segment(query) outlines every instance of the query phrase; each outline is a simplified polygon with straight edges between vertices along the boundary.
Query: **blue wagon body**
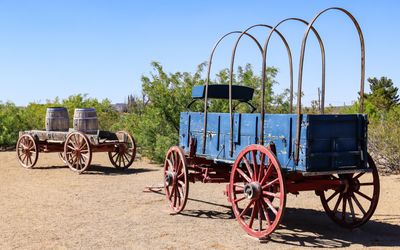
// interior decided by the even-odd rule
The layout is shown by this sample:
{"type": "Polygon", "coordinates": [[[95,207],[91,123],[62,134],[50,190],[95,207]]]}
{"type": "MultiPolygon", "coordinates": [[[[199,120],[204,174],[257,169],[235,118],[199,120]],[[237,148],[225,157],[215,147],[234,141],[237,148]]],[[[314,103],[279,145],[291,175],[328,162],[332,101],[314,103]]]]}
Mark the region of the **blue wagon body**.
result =
{"type": "MultiPolygon", "coordinates": [[[[340,115],[302,115],[299,163],[296,165],[293,159],[295,145],[296,121],[297,114],[269,114],[265,115],[264,142],[271,142],[275,144],[277,157],[283,170],[287,172],[296,171],[303,172],[332,171],[342,169],[360,169],[367,168],[367,116],[362,114],[340,115]]],[[[230,156],[230,126],[229,113],[208,113],[206,142],[205,153],[202,152],[204,121],[204,114],[197,112],[182,112],[180,116],[180,146],[189,154],[190,137],[194,139],[196,145],[195,150],[196,156],[204,157],[213,161],[233,162],[241,150],[249,145],[259,143],[260,114],[234,114],[233,138],[234,146],[232,154],[230,156]]]]}

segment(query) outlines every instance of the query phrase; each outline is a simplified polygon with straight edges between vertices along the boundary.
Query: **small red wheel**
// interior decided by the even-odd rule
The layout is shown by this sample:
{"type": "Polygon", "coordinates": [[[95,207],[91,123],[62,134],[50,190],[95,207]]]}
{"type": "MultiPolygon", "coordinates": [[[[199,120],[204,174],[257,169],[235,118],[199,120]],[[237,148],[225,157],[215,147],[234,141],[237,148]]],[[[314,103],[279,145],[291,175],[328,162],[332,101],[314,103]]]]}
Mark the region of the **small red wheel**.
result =
{"type": "Polygon", "coordinates": [[[371,171],[372,172],[366,172],[355,174],[341,174],[337,176],[329,176],[333,179],[340,179],[346,183],[333,190],[328,190],[321,192],[320,197],[323,206],[326,213],[334,222],[343,227],[351,229],[361,226],[369,220],[373,214],[378,204],[380,188],[378,171],[374,162],[370,155],[368,153],[368,165],[371,171]]]}
{"type": "Polygon", "coordinates": [[[164,165],[164,187],[166,196],[172,210],[174,214],[181,212],[184,208],[186,204],[188,196],[189,187],[188,176],[188,166],[186,158],[182,149],[177,146],[172,146],[167,153],[164,165]]]}
{"type": "Polygon", "coordinates": [[[267,237],[276,229],[282,219],[286,201],[286,197],[285,184],[280,165],[276,157],[273,152],[264,146],[260,145],[250,145],[241,151],[233,165],[230,177],[229,192],[229,197],[232,204],[232,209],[238,222],[247,233],[251,236],[259,238],[267,237]]]}
{"type": "Polygon", "coordinates": [[[36,164],[38,157],[39,153],[39,149],[36,141],[32,136],[28,134],[24,134],[18,139],[16,147],[16,151],[18,160],[21,165],[25,168],[31,168],[36,164]]]}
{"type": "Polygon", "coordinates": [[[116,134],[119,140],[120,144],[116,145],[115,147],[115,151],[111,152],[108,152],[108,154],[110,161],[113,165],[115,167],[119,169],[126,169],[131,166],[135,158],[136,154],[136,146],[134,138],[128,133],[124,131],[117,131],[116,134]]]}
{"type": "Polygon", "coordinates": [[[85,171],[91,162],[92,156],[91,146],[87,137],[83,133],[79,132],[71,132],[68,136],[65,142],[64,149],[64,154],[67,164],[70,168],[72,170],[80,174],[85,171]]]}

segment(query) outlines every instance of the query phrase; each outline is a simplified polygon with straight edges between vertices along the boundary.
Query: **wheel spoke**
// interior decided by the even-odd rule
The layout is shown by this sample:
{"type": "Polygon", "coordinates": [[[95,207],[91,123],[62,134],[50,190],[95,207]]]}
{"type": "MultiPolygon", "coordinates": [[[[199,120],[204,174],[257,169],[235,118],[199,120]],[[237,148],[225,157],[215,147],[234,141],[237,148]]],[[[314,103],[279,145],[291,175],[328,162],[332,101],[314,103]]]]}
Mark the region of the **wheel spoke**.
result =
{"type": "Polygon", "coordinates": [[[327,200],[326,198],[326,203],[330,203],[328,202],[333,199],[338,193],[339,195],[339,191],[336,190],[327,200]]]}
{"type": "Polygon", "coordinates": [[[277,178],[267,183],[266,185],[262,186],[263,191],[264,190],[268,187],[275,184],[275,183],[279,181],[279,178],[277,178]]]}
{"type": "Polygon", "coordinates": [[[256,151],[254,150],[252,151],[250,152],[252,152],[253,162],[254,170],[254,174],[252,175],[252,179],[253,181],[257,181],[258,173],[258,165],[256,155],[256,151]]]}
{"type": "Polygon", "coordinates": [[[264,172],[264,168],[265,154],[261,153],[260,166],[259,177],[258,175],[257,181],[261,181],[262,177],[262,173],[264,172]]]}
{"type": "Polygon", "coordinates": [[[273,169],[275,168],[271,165],[273,164],[268,164],[268,166],[265,174],[260,182],[261,186],[262,185],[267,181],[271,174],[273,169]]]}
{"type": "Polygon", "coordinates": [[[370,182],[366,183],[361,183],[358,185],[363,186],[367,186],[374,185],[374,183],[373,182],[370,182]]]}
{"type": "Polygon", "coordinates": [[[244,178],[246,179],[246,181],[250,183],[251,182],[252,182],[251,178],[244,173],[241,169],[237,168],[237,172],[244,178]]]}
{"type": "Polygon", "coordinates": [[[183,181],[179,180],[178,179],[178,184],[179,184],[183,187],[186,185],[183,181]]]}
{"type": "Polygon", "coordinates": [[[25,161],[27,157],[27,156],[24,152],[23,155],[24,156],[22,160],[23,163],[26,164],[25,161]]]}
{"type": "Polygon", "coordinates": [[[352,217],[352,221],[356,220],[355,219],[355,214],[353,206],[351,199],[351,197],[348,197],[348,201],[352,217]]]}
{"type": "Polygon", "coordinates": [[[353,176],[353,180],[355,180],[359,178],[366,173],[364,172],[357,174],[354,178],[353,176]]]}
{"type": "Polygon", "coordinates": [[[243,160],[248,171],[251,177],[252,175],[253,177],[253,172],[251,168],[250,164],[248,160],[245,156],[243,156],[243,160]]]}
{"type": "Polygon", "coordinates": [[[179,159],[176,167],[176,173],[179,173],[181,170],[182,165],[182,161],[180,160],[179,159]]]}
{"type": "Polygon", "coordinates": [[[129,163],[131,159],[130,159],[125,155],[127,154],[123,154],[123,156],[126,160],[127,163],[129,163]]]}
{"type": "Polygon", "coordinates": [[[180,190],[179,185],[178,187],[179,197],[183,199],[184,197],[183,186],[180,190]]]}
{"type": "Polygon", "coordinates": [[[173,164],[170,159],[166,159],[166,160],[168,164],[168,170],[172,170],[173,172],[173,164]]]}
{"type": "Polygon", "coordinates": [[[258,199],[257,203],[258,209],[258,213],[259,229],[260,233],[262,230],[262,220],[261,211],[262,207],[261,209],[261,204],[259,203],[261,203],[258,199]]]}
{"type": "Polygon", "coordinates": [[[363,193],[359,191],[356,191],[354,192],[366,199],[370,201],[372,201],[372,198],[369,197],[363,193]]]}
{"type": "Polygon", "coordinates": [[[119,154],[121,155],[122,163],[124,167],[126,166],[125,157],[124,159],[124,154],[123,153],[119,154]]]}
{"type": "Polygon", "coordinates": [[[354,201],[360,210],[365,216],[366,212],[360,203],[357,198],[353,193],[352,196],[354,200],[354,201]]]}
{"type": "Polygon", "coordinates": [[[275,193],[268,191],[263,191],[263,194],[268,196],[273,197],[280,199],[280,192],[276,193],[275,193]]]}
{"type": "Polygon", "coordinates": [[[268,228],[271,224],[271,221],[269,216],[268,213],[268,209],[266,204],[264,200],[262,198],[261,200],[261,204],[263,212],[267,222],[268,228]]]}
{"type": "Polygon", "coordinates": [[[173,165],[172,166],[174,171],[176,171],[176,167],[175,169],[176,165],[176,154],[174,150],[172,153],[172,161],[173,165]]]}
{"type": "Polygon", "coordinates": [[[235,199],[235,200],[232,202],[237,203],[245,199],[246,198],[244,195],[243,197],[235,199]]]}
{"type": "Polygon", "coordinates": [[[254,202],[252,199],[248,204],[242,211],[239,216],[242,217],[243,217],[243,216],[254,202]]]}
{"type": "Polygon", "coordinates": [[[121,166],[121,164],[120,157],[121,157],[119,153],[118,152],[116,160],[116,164],[119,166],[121,166]]]}
{"type": "Polygon", "coordinates": [[[336,212],[341,201],[343,196],[342,193],[339,195],[339,197],[337,201],[333,210],[333,213],[337,213],[336,212]]]}
{"type": "Polygon", "coordinates": [[[342,221],[345,221],[346,219],[346,202],[347,198],[345,197],[343,197],[342,208],[342,221]]]}
{"type": "Polygon", "coordinates": [[[267,198],[265,198],[263,199],[271,210],[275,215],[277,214],[277,210],[273,207],[273,205],[269,199],[267,198]]]}
{"type": "Polygon", "coordinates": [[[252,228],[252,227],[254,220],[256,214],[258,214],[258,210],[257,208],[258,202],[256,201],[255,200],[254,204],[251,214],[249,223],[249,227],[252,228]]]}
{"type": "Polygon", "coordinates": [[[175,185],[174,193],[174,197],[173,206],[176,207],[177,197],[177,193],[176,189],[177,189],[175,185]]]}
{"type": "Polygon", "coordinates": [[[169,191],[169,194],[168,199],[171,200],[175,186],[174,183],[169,191]]]}

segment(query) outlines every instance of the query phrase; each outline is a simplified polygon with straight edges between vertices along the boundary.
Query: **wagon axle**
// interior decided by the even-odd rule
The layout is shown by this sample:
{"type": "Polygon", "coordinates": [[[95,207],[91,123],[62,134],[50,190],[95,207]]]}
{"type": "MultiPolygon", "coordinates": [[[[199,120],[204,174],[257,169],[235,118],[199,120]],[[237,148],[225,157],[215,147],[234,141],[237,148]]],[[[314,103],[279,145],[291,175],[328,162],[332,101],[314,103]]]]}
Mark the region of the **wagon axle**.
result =
{"type": "Polygon", "coordinates": [[[252,182],[250,183],[245,185],[243,191],[244,195],[247,199],[251,199],[251,200],[260,198],[259,197],[262,192],[262,187],[260,183],[258,182],[252,182]]]}
{"type": "Polygon", "coordinates": [[[170,171],[169,170],[166,174],[164,180],[165,178],[165,184],[166,186],[170,186],[174,184],[172,183],[175,183],[177,178],[175,177],[177,177],[176,173],[174,173],[170,171]]]}

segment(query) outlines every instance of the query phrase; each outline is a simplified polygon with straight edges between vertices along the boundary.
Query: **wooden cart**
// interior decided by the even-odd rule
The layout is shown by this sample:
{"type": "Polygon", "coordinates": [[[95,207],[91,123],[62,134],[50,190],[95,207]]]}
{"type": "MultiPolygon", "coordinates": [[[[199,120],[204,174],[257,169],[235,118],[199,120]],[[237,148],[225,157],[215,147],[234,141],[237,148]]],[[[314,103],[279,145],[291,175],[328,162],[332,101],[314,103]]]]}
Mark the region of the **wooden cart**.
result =
{"type": "MultiPolygon", "coordinates": [[[[235,32],[228,33],[219,40],[212,51],[208,65],[208,77],[204,86],[194,86],[192,93],[193,100],[204,100],[204,112],[181,112],[180,117],[179,146],[172,146],[167,153],[164,165],[164,185],[166,197],[173,213],[180,213],[185,207],[189,192],[189,183],[199,181],[205,183],[227,183],[225,192],[231,205],[234,215],[242,228],[251,236],[260,238],[269,236],[279,225],[284,213],[288,193],[297,194],[304,191],[314,191],[320,198],[327,215],[338,225],[351,229],[361,226],[371,218],[377,206],[379,198],[379,176],[373,160],[367,150],[367,132],[368,122],[367,115],[362,114],[364,85],[364,42],[360,27],[352,15],[344,9],[330,8],[319,13],[308,25],[303,40],[300,58],[296,114],[265,114],[264,97],[266,82],[265,69],[262,78],[261,112],[248,114],[233,113],[233,102],[250,104],[254,89],[243,86],[232,86],[233,78],[233,64],[237,44],[241,36],[257,24],[242,32],[234,47],[231,64],[229,85],[208,85],[212,57],[216,47],[224,37],[235,32]],[[322,101],[321,114],[303,114],[301,109],[302,75],[305,46],[308,33],[316,19],[327,10],[338,10],[348,15],[356,26],[361,41],[361,61],[360,114],[336,115],[323,113],[323,108],[325,75],[324,50],[321,48],[323,61],[322,84],[322,101]],[[207,113],[209,98],[229,100],[229,113],[207,113]]],[[[267,41],[263,51],[263,69],[266,68],[267,41]]],[[[270,36],[283,21],[296,19],[288,18],[279,23],[271,30],[270,36]]],[[[293,89],[292,82],[290,86],[292,103],[293,89]]]]}
{"type": "Polygon", "coordinates": [[[87,170],[90,165],[92,157],[92,153],[97,152],[108,152],[109,159],[113,166],[119,169],[125,169],[131,166],[135,158],[136,152],[136,146],[134,138],[128,133],[124,131],[120,131],[115,133],[106,131],[98,131],[97,134],[87,134],[77,131],[71,130],[67,132],[36,130],[25,131],[20,132],[16,147],[17,157],[21,165],[26,168],[33,168],[38,160],[39,153],[59,153],[60,157],[64,163],[68,165],[70,169],[80,174],[87,170]]]}

